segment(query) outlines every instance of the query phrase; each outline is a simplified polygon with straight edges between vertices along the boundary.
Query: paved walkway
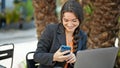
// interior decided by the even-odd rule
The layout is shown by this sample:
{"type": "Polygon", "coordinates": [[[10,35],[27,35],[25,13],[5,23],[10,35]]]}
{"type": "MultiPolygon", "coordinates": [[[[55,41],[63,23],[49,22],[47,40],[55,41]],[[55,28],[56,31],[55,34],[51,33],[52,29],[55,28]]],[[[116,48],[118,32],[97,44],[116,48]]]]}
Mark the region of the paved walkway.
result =
{"type": "MultiPolygon", "coordinates": [[[[4,31],[0,31],[0,44],[9,43],[14,43],[15,47],[14,53],[13,68],[24,68],[24,64],[21,62],[25,61],[23,62],[25,63],[26,54],[31,51],[34,51],[36,49],[37,45],[36,30],[35,28],[31,28],[33,29],[23,30],[12,30],[4,31]]],[[[9,63],[5,64],[8,65],[8,64],[9,63]]]]}
{"type": "Polygon", "coordinates": [[[13,68],[24,68],[24,64],[22,63],[25,63],[26,54],[31,51],[34,51],[36,49],[37,41],[29,41],[27,42],[15,44],[14,58],[13,63],[13,68]]]}

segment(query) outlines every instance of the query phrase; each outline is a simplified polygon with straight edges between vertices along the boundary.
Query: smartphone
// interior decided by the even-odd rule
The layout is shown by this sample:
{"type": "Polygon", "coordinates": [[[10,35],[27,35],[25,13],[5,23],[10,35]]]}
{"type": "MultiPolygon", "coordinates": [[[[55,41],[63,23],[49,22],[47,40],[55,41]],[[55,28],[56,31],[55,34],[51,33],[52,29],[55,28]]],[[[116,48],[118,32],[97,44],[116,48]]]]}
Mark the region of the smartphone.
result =
{"type": "MultiPolygon", "coordinates": [[[[67,50],[71,50],[71,47],[66,45],[61,45],[61,52],[63,52],[67,50]]],[[[71,53],[66,53],[68,54],[64,54],[67,55],[71,53]]]]}

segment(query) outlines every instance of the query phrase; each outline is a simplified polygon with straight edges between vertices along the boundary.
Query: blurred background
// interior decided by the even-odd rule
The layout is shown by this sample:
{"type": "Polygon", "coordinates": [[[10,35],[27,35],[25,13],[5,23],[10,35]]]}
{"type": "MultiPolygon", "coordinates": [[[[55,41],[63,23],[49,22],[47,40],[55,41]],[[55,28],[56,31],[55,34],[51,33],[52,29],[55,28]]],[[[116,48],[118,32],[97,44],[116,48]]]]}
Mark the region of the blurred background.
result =
{"type": "MultiPolygon", "coordinates": [[[[26,63],[25,61],[26,55],[28,52],[33,51],[35,50],[37,45],[37,41],[36,28],[35,28],[33,12],[34,10],[32,4],[32,0],[0,0],[0,44],[13,43],[14,43],[15,46],[14,51],[13,68],[24,68],[26,67],[26,63]]],[[[8,67],[6,68],[9,68],[11,59],[8,59],[7,62],[9,63],[2,62],[0,59],[0,65],[2,65],[2,64],[6,66],[8,67]]]]}
{"type": "MultiPolygon", "coordinates": [[[[60,21],[60,12],[61,8],[63,5],[67,0],[0,0],[0,44],[9,43],[14,43],[15,45],[14,57],[14,61],[13,68],[25,68],[26,66],[25,57],[27,52],[28,53],[29,51],[33,51],[35,50],[37,46],[37,42],[40,37],[41,34],[47,24],[52,23],[59,23],[60,21]]],[[[83,6],[84,12],[84,16],[85,18],[83,24],[81,25],[81,29],[82,29],[87,33],[88,37],[88,41],[87,43],[88,49],[102,48],[114,46],[116,37],[120,40],[120,0],[76,0],[83,6]]],[[[119,52],[116,60],[115,67],[116,68],[120,68],[120,52],[119,52]]],[[[117,45],[120,46],[120,43],[117,45]]]]}

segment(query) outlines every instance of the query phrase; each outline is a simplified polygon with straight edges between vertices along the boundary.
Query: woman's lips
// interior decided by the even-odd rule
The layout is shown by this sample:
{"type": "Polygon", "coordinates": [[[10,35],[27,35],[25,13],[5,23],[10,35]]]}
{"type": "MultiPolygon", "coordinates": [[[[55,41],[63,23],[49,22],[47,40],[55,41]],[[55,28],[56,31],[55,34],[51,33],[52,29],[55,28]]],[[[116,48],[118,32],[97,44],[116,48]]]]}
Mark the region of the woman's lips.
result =
{"type": "Polygon", "coordinates": [[[72,26],[68,27],[66,28],[72,29],[74,27],[72,26]]]}

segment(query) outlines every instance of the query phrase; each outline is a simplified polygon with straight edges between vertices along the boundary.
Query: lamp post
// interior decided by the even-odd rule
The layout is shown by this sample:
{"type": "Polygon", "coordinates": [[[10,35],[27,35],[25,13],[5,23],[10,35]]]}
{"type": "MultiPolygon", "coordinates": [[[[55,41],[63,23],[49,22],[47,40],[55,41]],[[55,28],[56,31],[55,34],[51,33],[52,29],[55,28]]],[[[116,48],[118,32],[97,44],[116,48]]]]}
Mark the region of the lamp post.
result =
{"type": "Polygon", "coordinates": [[[0,28],[4,28],[6,24],[6,21],[4,15],[5,17],[5,0],[1,0],[1,15],[3,16],[0,20],[1,24],[0,22],[0,28]]]}
{"type": "Polygon", "coordinates": [[[1,11],[4,12],[5,8],[5,0],[1,0],[1,11]]]}

